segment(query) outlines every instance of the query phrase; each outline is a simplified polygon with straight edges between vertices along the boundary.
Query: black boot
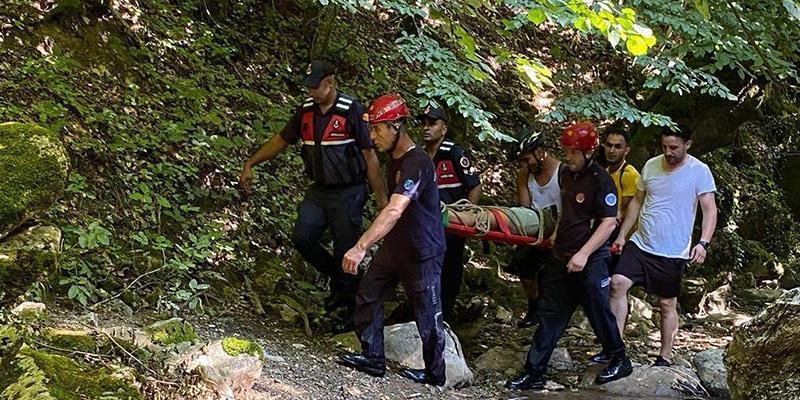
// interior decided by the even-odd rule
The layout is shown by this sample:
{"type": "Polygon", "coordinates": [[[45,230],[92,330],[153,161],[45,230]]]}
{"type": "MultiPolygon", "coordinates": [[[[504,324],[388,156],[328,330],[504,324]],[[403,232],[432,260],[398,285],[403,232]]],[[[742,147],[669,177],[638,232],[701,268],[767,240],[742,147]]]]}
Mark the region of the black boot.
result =
{"type": "Polygon", "coordinates": [[[348,353],[350,352],[340,354],[336,362],[341,365],[347,366],[376,377],[384,377],[386,369],[385,363],[385,359],[379,358],[367,357],[360,353],[348,353]]]}
{"type": "Polygon", "coordinates": [[[613,357],[609,365],[597,375],[595,382],[598,384],[603,384],[617,380],[628,376],[632,374],[633,370],[630,359],[623,353],[613,357]]]}
{"type": "Polygon", "coordinates": [[[400,370],[400,375],[413,381],[419,383],[424,384],[428,384],[436,386],[444,386],[446,381],[446,377],[437,378],[427,371],[423,369],[418,369],[404,368],[400,370]]]}
{"type": "Polygon", "coordinates": [[[534,325],[539,322],[538,305],[538,299],[529,300],[528,301],[528,308],[526,312],[525,317],[517,321],[517,328],[526,328],[530,327],[534,325]]]}
{"type": "Polygon", "coordinates": [[[527,368],[522,374],[515,378],[506,382],[505,387],[511,390],[544,390],[546,383],[545,374],[543,373],[530,372],[527,368]]]}
{"type": "Polygon", "coordinates": [[[602,352],[596,353],[598,354],[593,355],[589,358],[589,362],[592,364],[607,364],[611,361],[612,357],[609,355],[601,351],[602,352]]]}

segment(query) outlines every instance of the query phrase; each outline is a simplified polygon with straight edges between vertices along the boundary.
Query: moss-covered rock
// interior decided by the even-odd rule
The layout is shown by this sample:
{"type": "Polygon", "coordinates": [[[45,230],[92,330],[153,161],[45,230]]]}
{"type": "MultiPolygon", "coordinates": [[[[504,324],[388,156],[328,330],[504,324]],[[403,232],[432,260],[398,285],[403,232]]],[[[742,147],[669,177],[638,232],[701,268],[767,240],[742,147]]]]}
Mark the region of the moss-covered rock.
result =
{"type": "Polygon", "coordinates": [[[58,228],[50,226],[38,226],[25,229],[0,243],[0,304],[3,304],[16,301],[16,297],[22,294],[37,280],[46,278],[54,273],[62,234],[58,228]]]}
{"type": "Polygon", "coordinates": [[[194,342],[198,340],[199,336],[191,325],[187,322],[180,318],[174,318],[158,322],[149,326],[146,330],[154,342],[161,345],[171,345],[188,342],[194,342]]]}
{"type": "Polygon", "coordinates": [[[29,348],[23,347],[8,372],[4,376],[0,399],[31,400],[76,400],[89,399],[122,400],[142,399],[141,393],[132,385],[130,373],[123,368],[115,371],[102,367],[95,367],[75,361],[67,357],[29,348]]]}
{"type": "Polygon", "coordinates": [[[725,359],[731,396],[734,400],[798,399],[800,391],[800,343],[797,339],[800,335],[800,288],[786,292],[777,302],[767,308],[749,322],[737,329],[727,350],[725,359]]]}
{"type": "Polygon", "coordinates": [[[0,236],[4,235],[7,230],[49,208],[64,191],[69,165],[66,152],[57,134],[34,124],[9,122],[0,124],[0,198],[0,236]]]}
{"type": "Polygon", "coordinates": [[[264,355],[264,349],[259,345],[251,341],[234,337],[227,337],[222,339],[222,346],[226,354],[235,357],[244,354],[255,356],[263,359],[264,355]]]}
{"type": "Polygon", "coordinates": [[[86,352],[97,352],[102,349],[108,350],[111,345],[108,340],[101,340],[89,330],[76,330],[53,328],[47,328],[42,333],[40,340],[47,344],[61,349],[74,350],[86,352]]]}

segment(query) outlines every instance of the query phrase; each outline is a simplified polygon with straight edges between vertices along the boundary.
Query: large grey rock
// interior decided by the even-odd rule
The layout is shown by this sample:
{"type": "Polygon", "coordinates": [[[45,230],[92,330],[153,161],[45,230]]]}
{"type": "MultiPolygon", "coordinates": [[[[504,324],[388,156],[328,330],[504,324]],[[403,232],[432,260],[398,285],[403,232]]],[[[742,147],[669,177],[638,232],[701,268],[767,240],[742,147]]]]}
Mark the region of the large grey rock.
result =
{"type": "MultiPolygon", "coordinates": [[[[425,367],[422,355],[422,343],[415,322],[393,325],[384,328],[384,345],[386,358],[407,367],[420,369],[425,367]]],[[[447,377],[445,388],[469,386],[473,379],[473,374],[467,364],[458,338],[452,330],[445,324],[444,330],[446,338],[444,355],[446,366],[446,373],[447,377]]]]}
{"type": "Polygon", "coordinates": [[[783,294],[778,300],[735,331],[725,356],[725,365],[728,372],[728,380],[731,396],[734,400],[787,400],[800,399],[800,333],[800,288],[795,288],[783,294]]]}
{"type": "MultiPolygon", "coordinates": [[[[489,350],[474,360],[474,365],[476,370],[484,370],[500,372],[507,376],[513,375],[519,372],[523,367],[525,363],[528,351],[530,346],[526,346],[522,348],[516,349],[496,347],[489,350]]],[[[567,371],[575,369],[576,363],[573,361],[566,348],[560,347],[556,347],[547,366],[551,369],[558,371],[567,371]]]]}
{"type": "Polygon", "coordinates": [[[727,372],[725,368],[723,358],[724,354],[724,350],[720,349],[711,349],[696,354],[693,359],[693,365],[704,387],[713,395],[720,398],[727,399],[731,398],[727,382],[727,372]]]}
{"type": "Polygon", "coordinates": [[[706,394],[701,385],[698,376],[690,369],[683,367],[657,367],[649,365],[635,365],[632,375],[622,379],[601,385],[593,385],[594,374],[583,379],[583,385],[609,394],[639,398],[683,398],[687,396],[702,396],[706,394]]]}
{"type": "Polygon", "coordinates": [[[493,371],[500,372],[508,376],[512,375],[521,369],[524,364],[526,352],[522,350],[508,349],[506,348],[496,347],[489,350],[476,358],[473,364],[476,370],[481,371],[493,371]]]}
{"type": "Polygon", "coordinates": [[[69,165],[66,152],[57,134],[34,124],[10,122],[0,124],[0,177],[0,238],[5,237],[8,230],[49,208],[62,194],[65,188],[69,165]]]}

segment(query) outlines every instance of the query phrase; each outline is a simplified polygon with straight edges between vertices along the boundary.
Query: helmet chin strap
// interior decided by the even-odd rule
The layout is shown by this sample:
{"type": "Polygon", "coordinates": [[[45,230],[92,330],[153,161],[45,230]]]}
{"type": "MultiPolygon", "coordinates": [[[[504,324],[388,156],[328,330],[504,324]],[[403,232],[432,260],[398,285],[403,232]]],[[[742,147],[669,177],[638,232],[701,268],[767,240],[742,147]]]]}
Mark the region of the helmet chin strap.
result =
{"type": "Polygon", "coordinates": [[[403,125],[403,121],[397,124],[393,124],[389,122],[387,122],[388,125],[392,127],[395,131],[395,137],[393,141],[391,146],[388,151],[390,153],[394,152],[395,149],[399,140],[400,134],[400,130],[403,125]]]}
{"type": "Polygon", "coordinates": [[[583,170],[584,170],[589,167],[590,163],[592,162],[592,158],[591,157],[587,157],[586,152],[582,151],[581,153],[583,157],[584,161],[584,165],[582,169],[583,170]]]}

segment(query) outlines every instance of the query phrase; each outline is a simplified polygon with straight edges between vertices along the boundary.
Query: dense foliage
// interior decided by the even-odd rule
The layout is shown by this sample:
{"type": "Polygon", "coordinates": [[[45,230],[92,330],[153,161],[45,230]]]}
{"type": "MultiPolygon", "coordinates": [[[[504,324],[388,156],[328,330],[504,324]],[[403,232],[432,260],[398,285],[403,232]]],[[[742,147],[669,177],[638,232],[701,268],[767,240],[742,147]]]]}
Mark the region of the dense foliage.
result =
{"type": "MultiPolygon", "coordinates": [[[[550,128],[582,117],[597,120],[626,119],[643,127],[693,121],[663,103],[664,98],[709,102],[734,112],[749,105],[780,119],[796,111],[800,26],[793,0],[778,2],[665,1],[635,0],[628,2],[556,0],[463,0],[443,1],[361,0],[277,1],[241,0],[117,0],[4,0],[0,6],[0,121],[31,121],[59,133],[69,149],[72,167],[66,199],[49,215],[65,232],[59,279],[50,283],[54,293],[86,306],[119,298],[132,307],[153,307],[160,310],[203,309],[204,302],[238,302],[240,286],[251,279],[256,286],[285,294],[282,301],[295,309],[304,307],[292,298],[316,295],[316,287],[300,280],[286,280],[288,239],[302,187],[300,160],[292,150],[259,168],[253,197],[243,198],[235,184],[243,159],[283,124],[305,95],[298,79],[313,57],[330,58],[340,66],[341,89],[364,101],[388,90],[399,91],[420,106],[438,100],[460,116],[453,123],[468,141],[486,140],[478,166],[486,167],[487,192],[499,202],[511,177],[500,174],[501,147],[495,139],[509,139],[523,123],[534,120],[550,128]]],[[[748,191],[723,189],[724,225],[736,231],[743,215],[760,215],[740,208],[745,197],[764,190],[774,202],[748,202],[767,215],[777,209],[788,213],[773,165],[758,158],[741,170],[726,169],[738,164],[729,147],[712,155],[729,185],[746,179],[748,191]]],[[[796,255],[794,222],[788,230],[732,234],[715,265],[741,269],[743,240],[765,241],[769,252],[789,263],[796,255]]],[[[33,295],[47,297],[46,286],[33,295]]]]}

